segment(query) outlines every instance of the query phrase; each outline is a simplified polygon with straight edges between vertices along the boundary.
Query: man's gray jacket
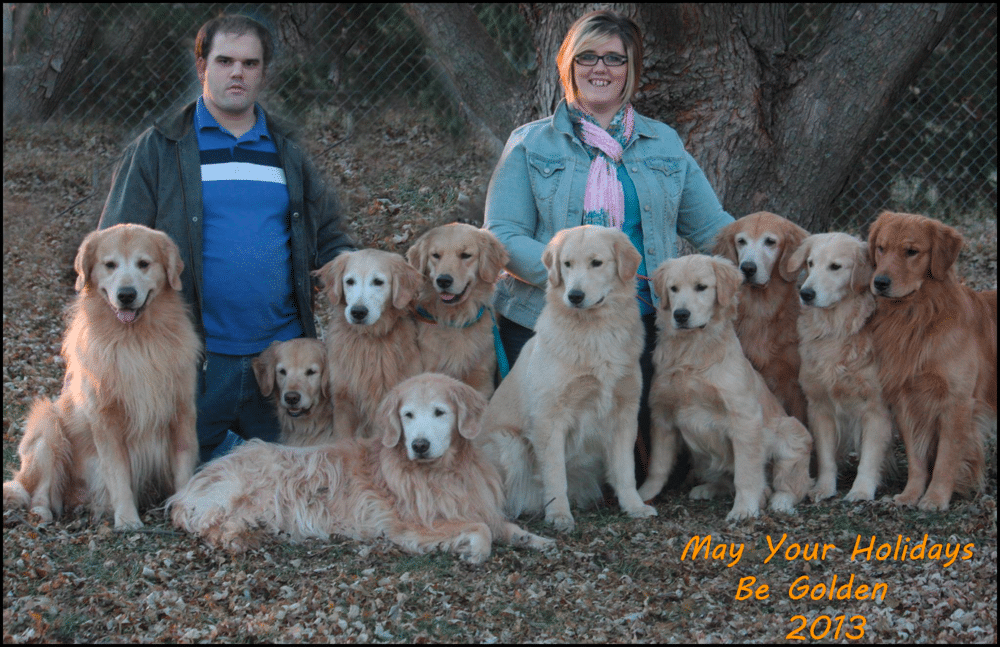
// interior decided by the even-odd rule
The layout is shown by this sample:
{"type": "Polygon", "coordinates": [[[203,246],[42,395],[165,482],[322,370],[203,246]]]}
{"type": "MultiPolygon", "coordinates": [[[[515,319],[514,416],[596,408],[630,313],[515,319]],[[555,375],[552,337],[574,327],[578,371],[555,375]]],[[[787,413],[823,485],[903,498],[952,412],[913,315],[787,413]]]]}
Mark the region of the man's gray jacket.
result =
{"type": "MultiPolygon", "coordinates": [[[[196,103],[192,103],[180,112],[159,121],[137,138],[125,151],[112,181],[112,186],[98,226],[102,229],[121,223],[137,223],[165,232],[178,244],[184,265],[182,276],[183,295],[193,309],[196,327],[202,339],[206,336],[202,320],[203,207],[199,147],[193,123],[196,103]]],[[[310,273],[344,251],[354,249],[354,243],[342,228],[340,205],[333,190],[327,187],[298,144],[291,139],[288,126],[268,116],[268,128],[276,146],[289,192],[289,217],[294,298],[303,332],[310,337],[317,336],[312,307],[314,279],[310,273]]]]}

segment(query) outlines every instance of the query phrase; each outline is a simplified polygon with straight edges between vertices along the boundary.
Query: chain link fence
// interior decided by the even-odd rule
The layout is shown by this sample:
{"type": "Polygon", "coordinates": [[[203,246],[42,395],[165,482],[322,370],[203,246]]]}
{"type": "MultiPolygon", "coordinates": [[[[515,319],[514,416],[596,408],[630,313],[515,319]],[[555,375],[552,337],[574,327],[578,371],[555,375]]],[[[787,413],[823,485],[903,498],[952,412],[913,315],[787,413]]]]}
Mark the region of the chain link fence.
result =
{"type": "MultiPolygon", "coordinates": [[[[401,5],[395,4],[124,4],[4,5],[5,120],[12,115],[37,120],[101,120],[123,125],[136,132],[167,111],[193,100],[200,93],[192,52],[196,27],[220,13],[241,13],[261,21],[276,35],[276,56],[264,102],[281,113],[300,115],[321,111],[325,119],[340,119],[348,133],[388,103],[405,100],[407,106],[434,112],[447,124],[461,121],[446,91],[442,73],[401,5]],[[9,83],[37,89],[29,101],[7,102],[9,83]]],[[[858,166],[838,205],[838,225],[849,225],[849,214],[872,213],[883,208],[942,214],[981,211],[995,218],[997,181],[996,84],[996,4],[975,4],[959,19],[901,98],[888,124],[858,166]]],[[[473,5],[480,20],[518,70],[531,75],[537,62],[531,35],[515,4],[484,3],[473,5]]],[[[794,4],[789,11],[789,51],[805,55],[821,33],[831,4],[794,4]]]]}

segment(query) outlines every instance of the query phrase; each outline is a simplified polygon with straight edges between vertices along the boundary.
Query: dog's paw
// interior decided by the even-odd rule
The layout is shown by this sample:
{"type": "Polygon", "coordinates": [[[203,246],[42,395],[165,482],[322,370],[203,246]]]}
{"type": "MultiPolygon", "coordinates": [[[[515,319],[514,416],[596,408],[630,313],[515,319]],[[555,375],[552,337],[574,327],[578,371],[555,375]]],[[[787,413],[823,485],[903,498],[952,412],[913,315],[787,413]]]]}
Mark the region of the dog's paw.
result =
{"type": "Polygon", "coordinates": [[[860,488],[856,485],[844,498],[844,502],[851,502],[870,501],[874,499],[874,489],[860,488]]]}
{"type": "Polygon", "coordinates": [[[796,499],[795,495],[789,492],[777,492],[771,498],[769,506],[771,510],[788,514],[795,514],[795,507],[796,499]]]}
{"type": "Polygon", "coordinates": [[[485,536],[480,532],[468,532],[463,534],[456,540],[456,549],[461,559],[471,564],[481,564],[491,555],[491,542],[489,537],[485,536]]]}
{"type": "Polygon", "coordinates": [[[921,496],[921,493],[915,489],[907,487],[903,492],[894,496],[893,501],[898,505],[912,506],[916,505],[921,496]]]}
{"type": "Polygon", "coordinates": [[[564,513],[546,513],[546,521],[552,524],[557,531],[562,532],[569,532],[573,530],[575,526],[575,521],[571,513],[566,512],[564,513]]]}
{"type": "Polygon", "coordinates": [[[133,510],[120,512],[115,512],[115,530],[134,530],[145,526],[139,518],[137,511],[133,510]]]}
{"type": "Polygon", "coordinates": [[[517,545],[534,550],[546,551],[555,549],[557,545],[555,540],[539,536],[529,532],[526,532],[520,537],[516,539],[517,545]]]}
{"type": "Polygon", "coordinates": [[[830,483],[819,482],[809,493],[809,497],[813,502],[817,502],[836,496],[836,488],[834,484],[830,483]]]}
{"type": "Polygon", "coordinates": [[[39,517],[39,523],[49,523],[53,521],[53,515],[50,509],[45,506],[35,506],[31,508],[30,512],[38,517],[39,517]]]}
{"type": "Polygon", "coordinates": [[[693,488],[689,494],[689,498],[693,500],[709,500],[715,497],[716,492],[714,486],[711,484],[702,484],[693,488]]]}
{"type": "Polygon", "coordinates": [[[638,494],[642,501],[650,501],[656,497],[662,489],[662,485],[653,484],[648,479],[638,490],[638,494]]]}
{"type": "Polygon", "coordinates": [[[917,505],[918,509],[925,511],[947,511],[950,503],[950,496],[938,496],[928,491],[919,501],[917,505]]]}
{"type": "Polygon", "coordinates": [[[640,507],[626,511],[629,516],[633,518],[645,518],[659,515],[657,511],[652,505],[645,504],[640,507]]]}
{"type": "Polygon", "coordinates": [[[751,518],[758,517],[760,513],[759,509],[752,506],[743,506],[737,507],[735,506],[729,513],[726,518],[726,522],[736,522],[751,518]]]}

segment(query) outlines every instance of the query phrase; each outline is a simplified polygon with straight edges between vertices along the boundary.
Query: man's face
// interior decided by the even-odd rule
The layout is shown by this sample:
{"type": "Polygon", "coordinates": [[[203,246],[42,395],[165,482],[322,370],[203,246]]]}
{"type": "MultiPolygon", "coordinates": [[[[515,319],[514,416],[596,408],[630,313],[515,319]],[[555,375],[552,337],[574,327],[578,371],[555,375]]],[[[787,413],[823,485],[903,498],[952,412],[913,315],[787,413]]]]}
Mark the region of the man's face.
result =
{"type": "Polygon", "coordinates": [[[263,86],[264,79],[263,48],[258,36],[249,33],[238,36],[232,34],[216,33],[207,59],[199,58],[196,63],[200,79],[203,85],[203,96],[211,112],[221,111],[231,118],[238,118],[253,110],[254,104],[263,86]]]}

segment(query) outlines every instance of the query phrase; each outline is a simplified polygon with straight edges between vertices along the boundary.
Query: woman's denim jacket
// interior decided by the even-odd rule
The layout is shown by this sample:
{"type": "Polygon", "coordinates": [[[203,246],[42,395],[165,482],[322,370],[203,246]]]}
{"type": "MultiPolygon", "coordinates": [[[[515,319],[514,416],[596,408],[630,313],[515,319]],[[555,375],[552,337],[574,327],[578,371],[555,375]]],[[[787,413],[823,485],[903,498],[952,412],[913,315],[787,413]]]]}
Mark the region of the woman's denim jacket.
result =
{"type": "MultiPolygon", "coordinates": [[[[490,182],[485,211],[486,227],[504,244],[510,255],[507,271],[501,278],[493,301],[496,311],[516,323],[532,329],[543,306],[547,272],[540,259],[545,246],[557,231],[583,224],[583,196],[592,159],[574,133],[565,100],[552,116],[521,126],[511,134],[490,182]]],[[[646,267],[651,271],[676,254],[678,234],[702,251],[710,251],[717,231],[734,220],[723,208],[703,172],[685,148],[676,132],[666,124],[635,114],[635,136],[624,151],[623,162],[635,186],[641,212],[646,267]]]]}

